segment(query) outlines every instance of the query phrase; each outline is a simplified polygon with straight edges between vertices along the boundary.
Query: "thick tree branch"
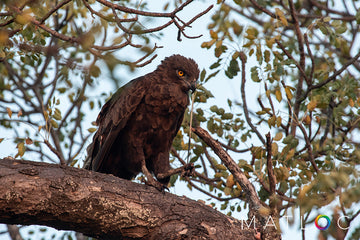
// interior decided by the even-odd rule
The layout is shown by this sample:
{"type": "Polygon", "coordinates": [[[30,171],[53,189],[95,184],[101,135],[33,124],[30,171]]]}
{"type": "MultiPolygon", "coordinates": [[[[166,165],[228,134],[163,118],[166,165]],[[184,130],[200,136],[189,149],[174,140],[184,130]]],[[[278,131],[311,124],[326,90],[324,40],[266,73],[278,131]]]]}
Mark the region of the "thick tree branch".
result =
{"type": "Polygon", "coordinates": [[[113,176],[71,167],[36,162],[16,160],[6,158],[0,160],[0,222],[10,224],[39,224],[66,230],[74,230],[96,238],[107,239],[255,239],[256,231],[241,221],[227,216],[202,203],[168,193],[163,194],[151,187],[121,179],[113,176]]]}

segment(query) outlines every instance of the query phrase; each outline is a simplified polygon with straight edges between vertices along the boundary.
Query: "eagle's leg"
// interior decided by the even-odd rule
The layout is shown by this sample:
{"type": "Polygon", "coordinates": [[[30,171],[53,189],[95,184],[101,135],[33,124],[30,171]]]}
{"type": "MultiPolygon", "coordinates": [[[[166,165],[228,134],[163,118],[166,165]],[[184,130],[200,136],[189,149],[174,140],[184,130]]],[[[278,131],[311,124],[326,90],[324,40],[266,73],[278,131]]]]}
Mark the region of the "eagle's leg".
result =
{"type": "Polygon", "coordinates": [[[154,178],[147,168],[145,162],[145,160],[142,161],[142,167],[141,165],[142,172],[146,177],[146,179],[145,184],[151,186],[155,187],[157,189],[162,192],[164,192],[165,189],[167,189],[167,187],[154,179],[154,178]]]}

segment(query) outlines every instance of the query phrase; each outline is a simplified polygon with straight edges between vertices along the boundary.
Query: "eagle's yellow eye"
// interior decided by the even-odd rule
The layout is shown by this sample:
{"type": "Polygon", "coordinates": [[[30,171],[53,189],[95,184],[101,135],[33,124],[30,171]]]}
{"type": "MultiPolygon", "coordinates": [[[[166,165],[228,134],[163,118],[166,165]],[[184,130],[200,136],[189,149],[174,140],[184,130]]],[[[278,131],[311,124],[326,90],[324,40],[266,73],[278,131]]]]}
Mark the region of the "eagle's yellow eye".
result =
{"type": "Polygon", "coordinates": [[[180,70],[177,72],[178,76],[182,77],[183,75],[184,77],[184,72],[180,70]]]}

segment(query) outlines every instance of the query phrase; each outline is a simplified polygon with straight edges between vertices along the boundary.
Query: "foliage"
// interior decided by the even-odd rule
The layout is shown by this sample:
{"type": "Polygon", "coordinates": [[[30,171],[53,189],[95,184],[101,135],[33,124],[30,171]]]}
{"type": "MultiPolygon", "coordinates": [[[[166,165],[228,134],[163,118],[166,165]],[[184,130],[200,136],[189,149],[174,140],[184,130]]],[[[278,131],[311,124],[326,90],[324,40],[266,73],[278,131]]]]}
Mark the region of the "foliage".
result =
{"type": "MultiPolygon", "coordinates": [[[[358,78],[360,70],[358,44],[353,40],[358,37],[359,17],[358,5],[356,1],[348,1],[339,6],[340,2],[330,1],[250,1],[221,2],[216,13],[212,15],[212,22],[208,25],[210,40],[203,42],[202,47],[213,50],[216,60],[210,67],[213,73],[223,72],[227,78],[240,82],[239,100],[229,101],[230,114],[217,106],[212,106],[208,115],[204,117],[201,111],[196,114],[205,118],[209,132],[216,134],[225,149],[232,153],[234,159],[251,181],[260,183],[258,190],[259,198],[274,212],[280,217],[299,207],[307,225],[315,220],[309,217],[311,212],[326,206],[335,206],[334,215],[346,216],[346,229],[359,214],[358,209],[360,196],[359,187],[359,121],[360,117],[358,109],[360,104],[358,78]],[[247,94],[246,82],[251,80],[261,93],[256,98],[247,94]],[[247,108],[250,97],[257,102],[257,110],[247,108]],[[252,159],[243,160],[239,152],[248,152],[252,159]],[[244,146],[251,145],[251,148],[239,150],[244,146]],[[242,24],[244,17],[248,20],[246,24],[242,24]],[[243,107],[243,112],[233,105],[243,107]],[[266,138],[265,133],[269,133],[272,138],[266,138]]],[[[222,208],[231,211],[243,209],[238,201],[228,201],[232,199],[244,199],[244,193],[238,183],[234,182],[232,173],[213,157],[198,141],[194,146],[194,154],[203,161],[207,159],[214,173],[211,178],[200,177],[202,183],[206,183],[208,195],[223,202],[222,208]]],[[[353,234],[336,226],[321,234],[325,237],[331,235],[335,238],[349,236],[353,234]]],[[[203,163],[203,174],[208,177],[208,171],[203,163]]]]}
{"type": "Polygon", "coordinates": [[[210,10],[212,5],[186,21],[177,16],[181,11],[185,10],[192,0],[184,2],[180,1],[165,5],[159,12],[150,12],[146,1],[139,2],[124,0],[115,2],[104,0],[89,1],[85,0],[65,0],[57,1],[37,0],[33,1],[22,0],[18,1],[0,1],[0,125],[1,129],[0,142],[12,141],[16,144],[17,152],[14,157],[79,166],[86,155],[86,146],[91,140],[92,133],[97,130],[87,118],[89,112],[98,112],[108,94],[99,89],[101,76],[110,75],[110,79],[118,86],[122,83],[114,74],[117,66],[126,66],[130,71],[148,64],[157,56],[154,52],[160,47],[154,42],[162,35],[161,31],[172,25],[178,29],[178,39],[198,36],[188,36],[184,31],[195,21],[210,10]],[[140,56],[139,60],[134,58],[140,56]]]}
{"type": "MultiPolygon", "coordinates": [[[[151,33],[158,32],[172,24],[177,25],[180,39],[182,34],[186,37],[184,30],[192,22],[207,12],[210,8],[201,13],[186,23],[176,16],[190,2],[179,4],[169,13],[148,12],[146,2],[139,4],[128,1],[121,1],[116,4],[105,0],[93,1],[23,1],[3,1],[0,6],[1,13],[0,30],[0,102],[1,126],[14,129],[15,139],[18,150],[16,157],[23,157],[25,153],[37,153],[42,161],[59,161],[63,164],[73,164],[80,158],[91,134],[97,129],[83,121],[87,112],[99,109],[104,102],[104,93],[97,91],[94,97],[94,88],[99,84],[98,77],[109,72],[115,84],[119,85],[119,80],[115,78],[113,72],[118,65],[128,66],[130,70],[150,63],[157,56],[153,52],[159,47],[152,43],[151,33]],[[133,59],[130,54],[122,54],[126,51],[139,51],[143,56],[139,59],[133,59]],[[163,19],[152,24],[153,28],[146,25],[153,19],[163,19]],[[18,126],[22,126],[19,131],[15,130],[18,126]]],[[[35,154],[31,158],[38,158],[35,154]]],[[[2,141],[5,136],[0,136],[2,141]]]]}

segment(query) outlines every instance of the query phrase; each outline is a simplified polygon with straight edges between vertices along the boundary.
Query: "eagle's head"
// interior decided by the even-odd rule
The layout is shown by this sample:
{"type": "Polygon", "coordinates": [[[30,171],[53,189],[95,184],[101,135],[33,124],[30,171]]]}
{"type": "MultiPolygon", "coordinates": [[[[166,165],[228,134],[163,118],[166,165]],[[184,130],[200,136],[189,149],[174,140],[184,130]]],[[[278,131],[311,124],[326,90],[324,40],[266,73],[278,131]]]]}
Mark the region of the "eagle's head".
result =
{"type": "Polygon", "coordinates": [[[180,85],[182,90],[187,93],[190,89],[193,93],[196,88],[196,82],[199,77],[199,71],[197,63],[193,59],[189,58],[176,54],[165,58],[158,67],[158,71],[166,72],[167,81],[176,81],[176,83],[180,85]]]}

